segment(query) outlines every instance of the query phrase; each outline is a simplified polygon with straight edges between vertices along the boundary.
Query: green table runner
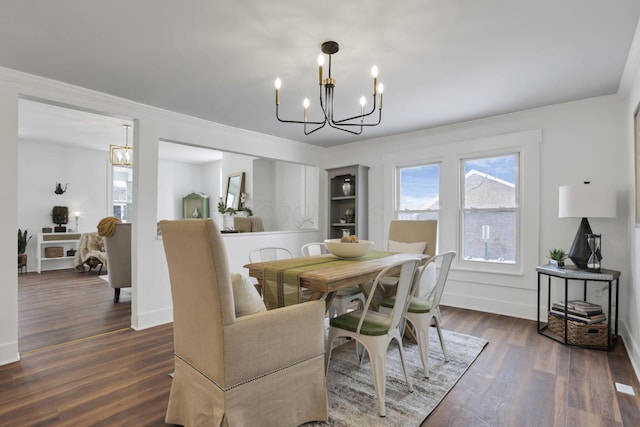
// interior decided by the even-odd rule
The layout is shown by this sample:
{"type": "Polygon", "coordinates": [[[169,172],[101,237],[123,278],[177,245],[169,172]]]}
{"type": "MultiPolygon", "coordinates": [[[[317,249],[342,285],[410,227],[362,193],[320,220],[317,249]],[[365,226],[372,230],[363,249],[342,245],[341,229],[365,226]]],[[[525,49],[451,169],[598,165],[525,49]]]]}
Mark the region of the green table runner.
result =
{"type": "Polygon", "coordinates": [[[277,308],[300,303],[301,299],[300,284],[299,278],[302,273],[319,269],[351,264],[373,259],[381,258],[395,254],[394,252],[377,251],[373,250],[359,258],[349,259],[338,258],[332,256],[320,257],[298,258],[283,260],[279,260],[276,265],[265,268],[263,275],[263,289],[264,301],[267,309],[277,308]]]}

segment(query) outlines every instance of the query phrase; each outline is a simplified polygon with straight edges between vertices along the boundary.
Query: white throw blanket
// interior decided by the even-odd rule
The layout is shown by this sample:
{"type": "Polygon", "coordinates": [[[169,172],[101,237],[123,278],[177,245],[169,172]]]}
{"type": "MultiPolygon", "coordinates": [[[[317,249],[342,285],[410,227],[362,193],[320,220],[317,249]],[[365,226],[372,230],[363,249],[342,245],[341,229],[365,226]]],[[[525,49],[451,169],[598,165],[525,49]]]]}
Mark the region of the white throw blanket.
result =
{"type": "Polygon", "coordinates": [[[88,261],[92,257],[97,258],[105,267],[107,264],[107,259],[103,240],[96,231],[91,233],[83,233],[80,238],[78,250],[76,252],[74,260],[74,267],[79,270],[84,271],[84,263],[88,261]]]}

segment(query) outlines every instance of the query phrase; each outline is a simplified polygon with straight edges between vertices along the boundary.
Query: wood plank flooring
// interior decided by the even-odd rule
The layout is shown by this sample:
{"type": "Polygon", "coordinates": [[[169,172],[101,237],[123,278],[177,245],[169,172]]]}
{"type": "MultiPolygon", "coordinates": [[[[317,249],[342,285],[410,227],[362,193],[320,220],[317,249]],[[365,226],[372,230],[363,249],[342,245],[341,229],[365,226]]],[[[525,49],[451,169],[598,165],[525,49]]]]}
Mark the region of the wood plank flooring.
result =
{"type": "MultiPolygon", "coordinates": [[[[490,342],[464,376],[421,426],[627,426],[632,427],[640,425],[640,388],[621,341],[613,352],[566,347],[536,333],[535,322],[456,308],[442,307],[443,328],[486,338],[490,342]],[[615,391],[615,382],[631,385],[637,396],[631,396],[615,391]]],[[[128,329],[113,328],[114,332],[55,346],[32,350],[23,354],[20,362],[0,367],[0,426],[165,426],[164,419],[171,381],[173,341],[171,324],[136,332],[128,329]]],[[[79,315],[76,320],[81,325],[85,320],[79,315]]],[[[47,317],[45,306],[38,312],[47,317]]],[[[61,331],[50,334],[65,334],[61,331]]]]}
{"type": "Polygon", "coordinates": [[[131,296],[130,287],[122,290],[119,303],[113,303],[114,290],[94,272],[80,272],[74,269],[61,270],[22,274],[18,274],[19,340],[18,346],[21,353],[102,333],[130,327],[131,323],[131,296]]]}

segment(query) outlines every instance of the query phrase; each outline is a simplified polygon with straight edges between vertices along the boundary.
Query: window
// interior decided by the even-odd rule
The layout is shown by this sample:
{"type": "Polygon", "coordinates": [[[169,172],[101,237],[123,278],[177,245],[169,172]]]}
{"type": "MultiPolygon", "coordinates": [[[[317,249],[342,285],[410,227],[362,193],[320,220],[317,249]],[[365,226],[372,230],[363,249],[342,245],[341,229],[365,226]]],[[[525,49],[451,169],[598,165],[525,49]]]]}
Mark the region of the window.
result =
{"type": "Polygon", "coordinates": [[[439,208],[440,168],[440,163],[435,163],[431,164],[397,168],[397,180],[398,186],[395,217],[397,219],[426,220],[427,219],[438,219],[439,208]]]}
{"type": "Polygon", "coordinates": [[[461,159],[461,170],[463,175],[461,181],[461,218],[462,252],[464,260],[515,264],[518,260],[518,228],[520,214],[519,201],[519,153],[491,157],[461,159]]]}
{"type": "Polygon", "coordinates": [[[131,213],[130,209],[132,202],[132,169],[128,167],[113,166],[112,197],[111,203],[112,205],[112,215],[124,222],[131,222],[131,213]]]}

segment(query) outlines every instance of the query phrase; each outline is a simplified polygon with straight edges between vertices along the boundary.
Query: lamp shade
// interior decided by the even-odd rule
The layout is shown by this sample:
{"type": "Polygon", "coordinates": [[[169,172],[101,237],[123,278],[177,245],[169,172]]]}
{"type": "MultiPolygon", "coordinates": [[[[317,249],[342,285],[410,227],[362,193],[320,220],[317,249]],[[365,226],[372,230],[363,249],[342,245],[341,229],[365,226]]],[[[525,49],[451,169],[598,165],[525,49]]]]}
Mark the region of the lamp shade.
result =
{"type": "Polygon", "coordinates": [[[594,218],[599,217],[616,217],[616,192],[614,188],[602,185],[597,185],[586,183],[583,184],[563,186],[559,187],[559,212],[558,216],[561,218],[570,217],[585,218],[590,217],[594,218]]]}

